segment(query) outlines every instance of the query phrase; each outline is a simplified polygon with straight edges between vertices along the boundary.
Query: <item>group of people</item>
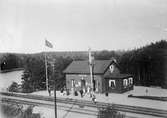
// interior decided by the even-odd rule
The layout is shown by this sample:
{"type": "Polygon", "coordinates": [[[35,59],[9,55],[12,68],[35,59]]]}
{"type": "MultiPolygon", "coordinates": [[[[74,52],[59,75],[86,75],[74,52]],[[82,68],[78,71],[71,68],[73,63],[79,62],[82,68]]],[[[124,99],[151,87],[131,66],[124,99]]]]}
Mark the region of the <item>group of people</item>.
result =
{"type": "MultiPolygon", "coordinates": [[[[79,92],[81,96],[82,99],[86,94],[89,95],[89,96],[95,104],[96,102],[96,97],[93,91],[90,90],[89,92],[84,89],[80,89],[82,90],[79,90],[79,92]]],[[[74,94],[75,96],[79,94],[78,93],[76,90],[74,94]]]]}
{"type": "Polygon", "coordinates": [[[64,88],[61,88],[60,93],[63,95],[69,95],[70,94],[68,89],[66,87],[62,87],[64,88]]]}
{"type": "MultiPolygon", "coordinates": [[[[93,102],[96,103],[96,97],[93,91],[89,88],[86,90],[84,87],[83,89],[77,90],[71,89],[71,93],[75,96],[78,96],[80,93],[80,95],[82,99],[85,95],[89,95],[93,102]]],[[[64,88],[61,89],[60,92],[62,95],[70,95],[70,91],[64,87],[64,88]]]]}

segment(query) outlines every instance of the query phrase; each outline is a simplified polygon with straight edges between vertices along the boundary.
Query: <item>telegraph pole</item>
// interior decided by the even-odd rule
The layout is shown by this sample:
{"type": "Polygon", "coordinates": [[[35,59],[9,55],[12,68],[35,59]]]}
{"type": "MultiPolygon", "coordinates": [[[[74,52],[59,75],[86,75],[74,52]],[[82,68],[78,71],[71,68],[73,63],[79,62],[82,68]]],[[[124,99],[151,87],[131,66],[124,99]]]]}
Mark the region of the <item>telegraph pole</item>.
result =
{"type": "Polygon", "coordinates": [[[89,66],[90,72],[91,84],[91,90],[93,90],[93,78],[92,69],[93,71],[92,66],[92,58],[91,51],[90,47],[88,51],[89,57],[89,66]]]}
{"type": "Polygon", "coordinates": [[[53,68],[52,74],[54,82],[54,97],[55,111],[55,118],[57,118],[57,102],[56,97],[57,99],[56,94],[56,79],[54,78],[55,74],[54,70],[55,70],[54,60],[53,59],[52,66],[52,70],[53,68]]]}
{"type": "Polygon", "coordinates": [[[48,72],[47,61],[46,52],[44,52],[45,58],[45,68],[46,80],[46,89],[48,92],[48,72]]]}
{"type": "Polygon", "coordinates": [[[95,82],[94,84],[94,72],[93,74],[94,66],[94,61],[92,57],[91,51],[90,47],[88,51],[89,55],[89,66],[90,72],[91,84],[91,88],[93,93],[95,88],[94,86],[95,82]]]}

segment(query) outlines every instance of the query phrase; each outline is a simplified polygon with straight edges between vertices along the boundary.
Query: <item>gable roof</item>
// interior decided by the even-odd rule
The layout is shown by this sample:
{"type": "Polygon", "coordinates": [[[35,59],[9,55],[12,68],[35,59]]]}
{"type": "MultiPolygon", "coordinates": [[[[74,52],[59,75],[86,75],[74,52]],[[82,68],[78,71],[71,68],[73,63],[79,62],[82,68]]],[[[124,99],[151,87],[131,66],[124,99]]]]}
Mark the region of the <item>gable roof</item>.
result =
{"type": "MultiPolygon", "coordinates": [[[[62,72],[69,74],[90,74],[89,63],[88,61],[74,61],[62,72]]],[[[104,74],[104,73],[109,66],[113,63],[115,62],[112,60],[96,60],[94,61],[95,65],[94,63],[94,68],[93,73],[96,74],[104,74]]]]}

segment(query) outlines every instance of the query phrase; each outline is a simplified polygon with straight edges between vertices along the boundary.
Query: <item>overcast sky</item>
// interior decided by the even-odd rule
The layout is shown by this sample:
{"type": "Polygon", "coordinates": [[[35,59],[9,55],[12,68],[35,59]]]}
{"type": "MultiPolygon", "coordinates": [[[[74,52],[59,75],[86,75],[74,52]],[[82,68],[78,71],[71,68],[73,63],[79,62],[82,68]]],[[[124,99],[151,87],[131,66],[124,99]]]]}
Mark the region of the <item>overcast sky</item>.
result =
{"type": "MultiPolygon", "coordinates": [[[[131,49],[138,47],[143,46],[152,42],[158,41],[162,39],[167,38],[167,0],[0,0],[0,52],[18,52],[22,53],[25,52],[32,53],[44,51],[45,48],[44,43],[45,38],[51,42],[54,46],[53,51],[87,51],[89,46],[94,50],[102,50],[106,49],[109,50],[126,49],[124,50],[131,49]]],[[[51,51],[48,48],[47,51],[51,51]]]]}

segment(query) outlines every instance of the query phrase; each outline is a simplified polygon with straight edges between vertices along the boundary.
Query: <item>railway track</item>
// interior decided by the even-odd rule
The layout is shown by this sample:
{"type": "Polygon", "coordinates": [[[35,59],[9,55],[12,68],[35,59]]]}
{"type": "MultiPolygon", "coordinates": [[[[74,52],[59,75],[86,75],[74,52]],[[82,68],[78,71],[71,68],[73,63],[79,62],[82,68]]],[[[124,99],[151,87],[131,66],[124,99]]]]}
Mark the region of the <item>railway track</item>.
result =
{"type": "MultiPolygon", "coordinates": [[[[10,99],[12,98],[2,98],[1,101],[2,103],[13,104],[22,104],[34,106],[40,106],[50,108],[54,108],[54,104],[43,103],[39,102],[35,102],[24,100],[12,99],[14,98],[10,99]]],[[[76,107],[75,104],[71,105],[73,106],[58,105],[57,106],[59,110],[63,110],[69,112],[74,112],[76,113],[90,115],[95,116],[99,115],[97,114],[97,110],[92,110],[82,109],[82,110],[76,107]],[[73,107],[74,105],[75,107],[73,107]]]]}
{"type": "MultiPolygon", "coordinates": [[[[72,104],[79,105],[77,106],[82,106],[91,107],[99,109],[103,109],[107,107],[111,107],[116,110],[123,112],[126,112],[138,114],[149,115],[154,116],[167,118],[167,110],[163,110],[150,108],[135,106],[124,105],[116,104],[107,103],[101,102],[97,102],[96,104],[91,101],[81,100],[65,98],[57,98],[57,103],[72,104]]],[[[7,99],[4,97],[7,96],[16,97],[30,99],[37,100],[48,101],[53,103],[51,104],[47,104],[39,103],[29,102],[30,105],[37,105],[37,106],[41,105],[49,107],[50,106],[54,107],[54,99],[53,97],[49,97],[38,95],[34,95],[18,93],[2,92],[0,92],[0,95],[2,95],[4,96],[3,99],[0,100],[3,102],[15,102],[10,100],[12,99],[7,99]]],[[[18,103],[22,103],[27,104],[29,103],[25,103],[25,101],[15,101],[18,103]]]]}

